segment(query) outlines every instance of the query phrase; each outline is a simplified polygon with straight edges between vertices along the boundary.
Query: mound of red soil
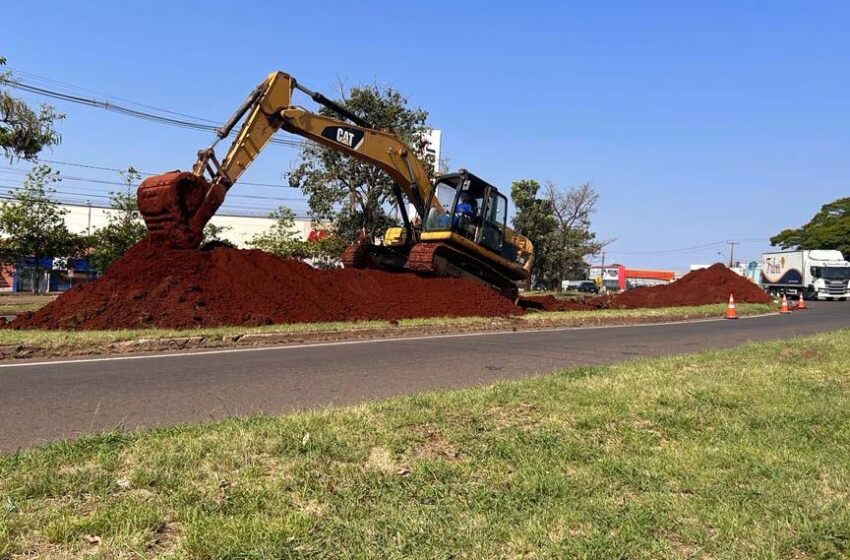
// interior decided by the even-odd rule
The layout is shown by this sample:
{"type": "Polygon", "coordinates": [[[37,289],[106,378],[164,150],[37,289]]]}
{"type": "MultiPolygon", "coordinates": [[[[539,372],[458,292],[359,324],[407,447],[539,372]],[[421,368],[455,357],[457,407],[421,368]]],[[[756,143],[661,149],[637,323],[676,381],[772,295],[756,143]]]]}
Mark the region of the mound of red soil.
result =
{"type": "Polygon", "coordinates": [[[731,293],[738,303],[768,303],[772,301],[771,297],[754,283],[734,272],[725,266],[719,263],[707,268],[691,272],[671,284],[633,289],[613,297],[615,304],[630,308],[643,307],[689,306],[727,302],[731,293]]]}
{"type": "Polygon", "coordinates": [[[721,264],[716,264],[708,268],[694,271],[670,284],[632,289],[612,296],[574,300],[564,300],[549,296],[538,298],[528,298],[521,303],[527,308],[537,308],[549,311],[582,310],[613,308],[650,308],[680,306],[693,306],[727,302],[731,293],[738,303],[769,303],[773,299],[755,284],[721,264]]]}
{"type": "Polygon", "coordinates": [[[423,278],[415,275],[363,270],[317,270],[299,261],[287,260],[259,251],[218,247],[209,251],[183,250],[165,250],[152,247],[146,240],[131,249],[97,281],[75,287],[38,311],[18,318],[10,324],[10,328],[75,329],[111,329],[149,327],[173,328],[306,322],[366,320],[394,320],[419,317],[500,316],[521,314],[522,310],[494,291],[472,280],[449,278],[423,278]]]}

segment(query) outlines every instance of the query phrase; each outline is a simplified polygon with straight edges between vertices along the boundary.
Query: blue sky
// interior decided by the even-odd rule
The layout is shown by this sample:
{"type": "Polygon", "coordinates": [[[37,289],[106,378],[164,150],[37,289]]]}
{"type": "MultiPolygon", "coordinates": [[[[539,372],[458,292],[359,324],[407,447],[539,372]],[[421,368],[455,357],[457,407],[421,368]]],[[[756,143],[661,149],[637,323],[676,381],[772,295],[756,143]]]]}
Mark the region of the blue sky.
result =
{"type": "MultiPolygon", "coordinates": [[[[592,226],[601,238],[616,238],[605,258],[632,266],[678,268],[718,260],[727,240],[742,241],[735,251],[745,259],[757,258],[771,234],[805,223],[822,204],[848,194],[850,139],[850,4],[838,2],[440,2],[176,2],[158,9],[145,2],[83,2],[8,2],[3,9],[4,29],[0,52],[24,79],[36,76],[90,89],[89,97],[123,99],[219,121],[226,119],[254,85],[273,69],[285,70],[313,89],[333,93],[338,82],[391,84],[430,112],[431,125],[443,129],[443,149],[453,168],[466,167],[506,190],[516,178],[550,180],[567,187],[590,181],[602,196],[592,226]]],[[[61,126],[64,142],[43,158],[122,169],[130,164],[149,172],[191,167],[196,151],[211,140],[205,133],[163,126],[65,102],[52,102],[68,116],[61,126]]],[[[297,154],[292,148],[270,147],[243,179],[278,184],[297,154]]],[[[296,190],[242,185],[230,193],[282,199],[297,210],[305,209],[296,190]]],[[[274,200],[233,198],[227,202],[232,208],[255,211],[277,204],[274,200]]],[[[66,175],[114,180],[112,172],[57,166],[66,175]]],[[[91,195],[110,186],[67,181],[64,188],[85,187],[91,195]]],[[[0,172],[1,184],[12,184],[20,176],[0,172]]]]}

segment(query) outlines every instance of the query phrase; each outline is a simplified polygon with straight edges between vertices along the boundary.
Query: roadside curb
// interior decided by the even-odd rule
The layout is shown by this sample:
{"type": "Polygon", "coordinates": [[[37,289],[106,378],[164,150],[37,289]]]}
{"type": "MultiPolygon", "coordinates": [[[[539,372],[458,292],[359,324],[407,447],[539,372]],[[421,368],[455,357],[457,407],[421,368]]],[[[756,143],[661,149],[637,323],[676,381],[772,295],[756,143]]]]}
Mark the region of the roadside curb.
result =
{"type": "MultiPolygon", "coordinates": [[[[597,328],[634,327],[695,322],[724,321],[723,317],[703,313],[676,317],[662,316],[642,316],[631,318],[609,317],[560,318],[549,320],[545,318],[531,321],[512,318],[498,318],[489,323],[457,326],[417,326],[405,327],[388,323],[387,327],[332,331],[321,331],[294,333],[257,333],[229,334],[217,337],[196,336],[161,338],[146,338],[105,343],[88,347],[72,348],[53,348],[35,347],[18,344],[0,346],[0,362],[18,362],[27,360],[92,356],[119,356],[129,354],[154,353],[168,353],[192,350],[257,347],[359,341],[375,339],[400,339],[427,336],[445,336],[469,334],[512,333],[597,328]]],[[[774,312],[740,316],[744,319],[766,317],[779,314],[774,312]]]]}

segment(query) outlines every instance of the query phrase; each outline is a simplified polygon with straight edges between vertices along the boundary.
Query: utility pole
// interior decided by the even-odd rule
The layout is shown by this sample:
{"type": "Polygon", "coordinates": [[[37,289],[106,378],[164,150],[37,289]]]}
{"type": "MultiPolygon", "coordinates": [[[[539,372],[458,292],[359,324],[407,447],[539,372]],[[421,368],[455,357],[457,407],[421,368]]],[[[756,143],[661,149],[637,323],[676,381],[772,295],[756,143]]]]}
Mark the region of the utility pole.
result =
{"type": "Polygon", "coordinates": [[[734,246],[740,243],[737,242],[727,241],[727,242],[729,244],[730,250],[729,265],[730,269],[733,265],[734,259],[734,246]]]}
{"type": "Polygon", "coordinates": [[[87,201],[88,213],[87,236],[88,235],[90,235],[91,231],[91,212],[92,206],[90,201],[87,201]]]}

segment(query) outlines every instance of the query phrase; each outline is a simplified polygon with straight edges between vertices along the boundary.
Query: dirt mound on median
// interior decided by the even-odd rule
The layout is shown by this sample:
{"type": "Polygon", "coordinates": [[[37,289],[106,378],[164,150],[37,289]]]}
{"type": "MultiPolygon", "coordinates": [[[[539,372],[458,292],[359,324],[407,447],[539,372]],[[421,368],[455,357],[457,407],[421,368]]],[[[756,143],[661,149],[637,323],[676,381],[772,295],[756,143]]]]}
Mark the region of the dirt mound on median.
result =
{"type": "Polygon", "coordinates": [[[210,251],[164,250],[152,247],[146,239],[130,250],[97,281],[75,287],[38,311],[20,317],[10,324],[10,328],[73,329],[113,329],[151,327],[178,328],[285,323],[365,320],[394,320],[419,317],[500,316],[521,314],[522,310],[494,291],[472,280],[449,278],[425,278],[414,275],[362,270],[317,270],[299,261],[287,260],[259,251],[218,247],[210,251]]]}
{"type": "Polygon", "coordinates": [[[522,303],[524,307],[555,311],[609,309],[653,308],[677,306],[693,306],[727,302],[731,292],[738,303],[769,303],[773,299],[755,284],[721,264],[715,264],[708,268],[691,272],[671,284],[648,287],[637,288],[610,296],[572,300],[564,300],[549,296],[538,298],[526,298],[522,303]]]}
{"type": "Polygon", "coordinates": [[[614,297],[617,304],[632,308],[637,307],[690,306],[727,302],[731,293],[738,303],[770,303],[773,299],[753,282],[737,274],[724,265],[719,263],[707,268],[691,272],[671,284],[640,288],[627,291],[614,297]]]}

